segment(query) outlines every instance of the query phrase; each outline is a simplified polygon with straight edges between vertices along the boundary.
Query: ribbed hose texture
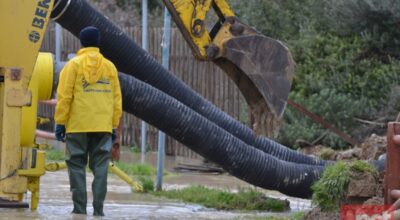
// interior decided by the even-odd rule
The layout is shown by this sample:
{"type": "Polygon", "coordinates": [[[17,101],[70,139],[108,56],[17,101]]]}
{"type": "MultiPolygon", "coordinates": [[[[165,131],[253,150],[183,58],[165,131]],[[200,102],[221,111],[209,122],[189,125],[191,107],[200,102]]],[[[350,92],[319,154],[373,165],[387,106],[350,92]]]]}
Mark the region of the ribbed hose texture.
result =
{"type": "Polygon", "coordinates": [[[123,107],[126,111],[139,117],[154,126],[160,129],[169,135],[204,157],[218,164],[231,174],[249,183],[266,189],[277,190],[288,195],[303,198],[309,198],[311,195],[311,186],[320,176],[323,171],[323,167],[312,165],[299,164],[283,161],[250,146],[186,106],[179,101],[151,86],[126,74],[120,73],[119,76],[123,98],[123,107]]]}
{"type": "MultiPolygon", "coordinates": [[[[76,36],[79,36],[80,30],[87,26],[92,25],[97,27],[101,32],[101,36],[102,42],[100,46],[101,52],[116,65],[119,71],[129,74],[153,86],[178,100],[246,143],[259,149],[280,159],[291,162],[315,165],[324,165],[328,162],[301,154],[264,137],[257,137],[252,130],[230,116],[202,97],[164,68],[153,58],[118,28],[110,21],[92,7],[85,0],[72,0],[66,12],[56,21],[62,26],[76,36]]],[[[56,0],[56,2],[61,1],[60,7],[65,6],[68,0],[56,0]]],[[[58,9],[52,13],[52,17],[56,17],[61,10],[59,7],[58,9]]]]}

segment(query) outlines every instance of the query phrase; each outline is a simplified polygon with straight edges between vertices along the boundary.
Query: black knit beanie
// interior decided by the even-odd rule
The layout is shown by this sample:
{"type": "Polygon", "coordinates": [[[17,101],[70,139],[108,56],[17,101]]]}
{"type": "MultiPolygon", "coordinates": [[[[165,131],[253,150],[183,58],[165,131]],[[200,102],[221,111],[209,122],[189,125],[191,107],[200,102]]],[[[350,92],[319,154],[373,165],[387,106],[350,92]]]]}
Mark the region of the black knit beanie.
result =
{"type": "Polygon", "coordinates": [[[88,26],[81,30],[80,35],[80,41],[82,46],[85,47],[99,47],[100,41],[100,35],[99,31],[96,27],[90,26],[88,26]]]}

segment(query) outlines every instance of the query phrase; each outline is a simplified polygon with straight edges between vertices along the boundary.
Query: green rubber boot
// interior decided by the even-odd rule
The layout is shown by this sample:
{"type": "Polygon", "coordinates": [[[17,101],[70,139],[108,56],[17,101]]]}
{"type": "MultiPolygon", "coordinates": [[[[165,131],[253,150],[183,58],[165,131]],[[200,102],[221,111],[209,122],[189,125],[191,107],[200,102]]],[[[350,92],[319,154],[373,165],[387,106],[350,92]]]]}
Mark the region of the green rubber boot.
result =
{"type": "Polygon", "coordinates": [[[92,184],[94,216],[104,216],[103,208],[106,195],[107,191],[107,181],[108,169],[110,158],[112,144],[111,141],[111,133],[93,133],[89,135],[89,166],[93,173],[94,179],[92,184]]]}
{"type": "Polygon", "coordinates": [[[86,147],[86,140],[87,142],[86,134],[82,133],[74,133],[72,134],[67,134],[66,143],[66,150],[67,148],[66,157],[66,162],[68,169],[69,178],[70,184],[70,189],[72,193],[72,198],[74,207],[72,213],[81,214],[86,214],[87,199],[86,184],[86,173],[87,159],[88,155],[86,147]]]}

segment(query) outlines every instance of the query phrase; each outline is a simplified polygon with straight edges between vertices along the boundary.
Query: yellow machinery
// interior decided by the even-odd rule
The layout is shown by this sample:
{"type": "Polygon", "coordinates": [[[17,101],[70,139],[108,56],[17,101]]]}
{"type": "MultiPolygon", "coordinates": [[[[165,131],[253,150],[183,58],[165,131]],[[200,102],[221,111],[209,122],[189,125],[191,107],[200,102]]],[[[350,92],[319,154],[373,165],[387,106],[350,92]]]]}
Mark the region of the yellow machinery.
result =
{"type": "MultiPolygon", "coordinates": [[[[32,194],[31,199],[31,208],[36,209],[38,204],[40,176],[45,173],[45,152],[35,143],[34,139],[37,120],[37,104],[39,100],[50,99],[53,88],[53,62],[51,54],[38,54],[55,0],[0,0],[0,26],[3,30],[0,39],[0,127],[1,131],[0,144],[0,207],[3,202],[14,202],[15,207],[22,204],[24,194],[29,190],[32,194]]],[[[291,83],[294,63],[290,54],[286,47],[278,41],[266,37],[239,21],[234,14],[225,0],[164,0],[165,4],[197,58],[201,60],[211,60],[221,67],[236,83],[244,95],[257,122],[256,129],[259,133],[270,134],[275,127],[272,123],[282,116],[291,83]],[[211,31],[206,30],[206,15],[212,6],[219,17],[219,21],[211,31]]],[[[111,163],[110,169],[127,182],[132,181],[111,163]]],[[[133,182],[129,183],[140,192],[140,186],[133,182]]]]}
{"type": "Polygon", "coordinates": [[[35,210],[37,208],[39,197],[39,192],[40,176],[45,173],[45,152],[40,146],[36,144],[34,139],[36,130],[37,120],[38,101],[50,99],[52,94],[53,80],[53,59],[52,54],[46,53],[40,53],[37,60],[28,88],[32,95],[31,98],[31,105],[28,107],[23,107],[22,110],[21,139],[20,145],[28,150],[27,159],[26,157],[27,163],[22,169],[17,170],[18,175],[27,177],[28,181],[28,190],[31,191],[31,209],[35,210]]]}
{"type": "Polygon", "coordinates": [[[39,71],[39,69],[52,69],[52,60],[51,55],[43,55],[40,59],[47,60],[37,67],[38,71],[33,73],[38,54],[53,5],[53,0],[1,0],[0,26],[3,30],[0,40],[0,76],[1,80],[0,87],[1,136],[0,143],[0,198],[4,201],[10,201],[21,202],[28,188],[32,193],[32,209],[36,209],[37,206],[40,176],[44,174],[44,152],[38,149],[33,141],[35,129],[37,100],[50,98],[52,83],[45,83],[51,79],[46,71],[39,71]]]}
{"type": "Polygon", "coordinates": [[[265,36],[238,20],[234,13],[230,8],[226,0],[163,0],[172,17],[192,50],[195,57],[200,60],[209,60],[215,63],[237,84],[248,104],[253,117],[252,127],[259,134],[273,136],[278,128],[279,120],[283,114],[286,104],[292,81],[294,68],[294,62],[288,49],[280,42],[265,36]],[[207,29],[207,14],[210,10],[212,6],[219,18],[218,22],[214,26],[209,32],[207,29]]]}
{"type": "MultiPolygon", "coordinates": [[[[4,31],[0,37],[0,116],[0,127],[1,131],[0,148],[0,207],[27,207],[29,204],[22,203],[24,195],[29,189],[31,193],[31,210],[38,209],[40,177],[45,174],[46,170],[52,171],[66,168],[65,163],[45,164],[45,147],[35,143],[35,134],[38,121],[37,117],[38,101],[51,99],[53,88],[54,63],[52,54],[46,53],[39,53],[40,46],[49,21],[49,17],[55,0],[1,0],[0,26],[4,31]]],[[[143,191],[142,186],[130,178],[122,171],[110,163],[110,170],[115,173],[122,179],[132,186],[134,191],[143,191]]]]}
{"type": "MultiPolygon", "coordinates": [[[[110,162],[108,167],[111,172],[112,172],[129,185],[131,186],[133,191],[138,192],[143,192],[143,186],[139,183],[135,181],[131,178],[123,171],[116,166],[113,162],[110,162]]],[[[50,162],[52,163],[47,163],[45,166],[46,171],[54,172],[62,169],[66,169],[67,167],[66,163],[64,162],[50,162]]]]}

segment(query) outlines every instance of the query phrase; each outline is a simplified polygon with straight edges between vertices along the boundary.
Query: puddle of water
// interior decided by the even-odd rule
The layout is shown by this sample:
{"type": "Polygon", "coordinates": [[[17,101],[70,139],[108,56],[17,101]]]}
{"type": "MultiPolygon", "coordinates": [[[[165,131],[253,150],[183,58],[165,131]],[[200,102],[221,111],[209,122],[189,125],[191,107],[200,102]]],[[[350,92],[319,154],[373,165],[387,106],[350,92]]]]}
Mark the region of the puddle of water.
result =
{"type": "MultiPolygon", "coordinates": [[[[108,181],[108,191],[104,211],[106,216],[100,219],[198,219],[253,219],[257,217],[276,216],[285,216],[290,215],[295,211],[303,211],[311,208],[311,204],[309,200],[304,200],[285,196],[275,191],[270,191],[257,188],[257,190],[263,191],[267,196],[283,199],[289,199],[292,211],[287,213],[219,211],[205,208],[199,205],[186,204],[144,194],[132,193],[130,187],[124,182],[114,175],[110,175],[108,181]]],[[[93,210],[91,204],[91,200],[92,196],[91,191],[92,173],[87,173],[88,209],[88,216],[74,215],[70,214],[72,207],[71,194],[69,190],[68,176],[66,170],[55,172],[49,172],[41,178],[40,198],[40,202],[38,210],[33,212],[28,209],[0,209],[0,219],[52,219],[99,219],[92,216],[93,210]]],[[[163,189],[181,188],[192,185],[200,185],[229,190],[236,191],[241,188],[256,188],[241,180],[226,174],[210,174],[188,172],[164,176],[163,189]]],[[[126,150],[121,152],[121,161],[129,163],[140,163],[140,154],[133,154],[126,150]]],[[[171,172],[176,164],[182,161],[180,158],[170,157],[165,157],[165,170],[171,172]]],[[[146,162],[154,166],[157,162],[157,158],[156,153],[147,153],[146,162]]],[[[25,203],[31,201],[28,193],[25,203]]],[[[200,160],[193,160],[196,165],[200,160]]],[[[186,158],[184,162],[189,162],[186,158]]]]}
{"type": "MultiPolygon", "coordinates": [[[[286,199],[290,201],[290,207],[292,212],[308,210],[312,208],[311,201],[306,199],[301,199],[287,196],[276,191],[272,191],[259,188],[228,174],[215,174],[195,172],[180,172],[179,175],[164,176],[163,189],[180,189],[192,185],[198,185],[222,189],[236,192],[240,189],[256,189],[265,193],[268,197],[282,199],[286,199]]],[[[165,156],[165,171],[174,172],[174,168],[180,163],[193,164],[201,164],[203,160],[195,159],[191,159],[179,157],[165,156]]],[[[125,149],[121,150],[121,161],[128,163],[140,163],[140,154],[134,154],[125,149]]],[[[146,153],[146,163],[156,167],[157,161],[157,153],[146,153]]]]}
{"type": "MultiPolygon", "coordinates": [[[[109,184],[108,192],[104,210],[106,215],[103,219],[186,219],[245,219],[264,216],[277,215],[287,215],[288,213],[275,214],[266,212],[245,212],[247,213],[235,212],[217,211],[213,209],[208,209],[198,205],[190,205],[160,198],[145,194],[131,193],[131,188],[121,180],[114,176],[110,176],[108,184],[109,184]]],[[[86,216],[69,214],[72,209],[71,194],[70,196],[67,172],[65,170],[53,173],[48,173],[42,177],[41,185],[40,202],[38,210],[33,212],[28,209],[1,209],[0,215],[0,219],[52,219],[98,219],[91,215],[93,211],[90,200],[92,197],[88,184],[88,196],[89,200],[87,209],[88,215],[86,216]]],[[[87,178],[87,183],[93,181],[90,173],[87,178]]]]}

